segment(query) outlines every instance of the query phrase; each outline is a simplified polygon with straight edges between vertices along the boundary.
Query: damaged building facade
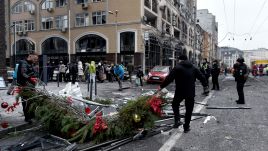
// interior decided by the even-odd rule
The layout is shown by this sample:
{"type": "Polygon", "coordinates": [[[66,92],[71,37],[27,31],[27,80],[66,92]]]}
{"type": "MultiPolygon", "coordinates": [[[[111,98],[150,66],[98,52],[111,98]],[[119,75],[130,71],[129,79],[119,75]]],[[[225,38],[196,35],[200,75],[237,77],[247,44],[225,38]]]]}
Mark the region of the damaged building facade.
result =
{"type": "Polygon", "coordinates": [[[140,65],[147,71],[156,65],[163,65],[174,66],[176,63],[176,57],[180,54],[186,54],[192,62],[198,63],[201,58],[201,48],[196,44],[198,40],[196,34],[196,0],[98,0],[41,0],[37,1],[29,0],[9,0],[9,14],[8,22],[9,26],[15,25],[8,32],[7,59],[8,63],[12,65],[13,57],[15,54],[17,60],[22,58],[30,51],[34,51],[38,53],[42,56],[47,55],[48,61],[57,63],[61,60],[66,63],[73,59],[80,60],[85,63],[93,60],[97,61],[104,60],[113,63],[127,63],[136,66],[140,65]]]}

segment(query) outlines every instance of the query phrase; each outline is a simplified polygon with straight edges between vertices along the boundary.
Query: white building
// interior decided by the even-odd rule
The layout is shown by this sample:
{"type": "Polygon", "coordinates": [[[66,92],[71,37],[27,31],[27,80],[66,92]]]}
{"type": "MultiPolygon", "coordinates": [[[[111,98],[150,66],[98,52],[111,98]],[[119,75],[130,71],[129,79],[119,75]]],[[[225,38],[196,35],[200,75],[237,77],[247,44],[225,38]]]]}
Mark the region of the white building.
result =
{"type": "Polygon", "coordinates": [[[228,47],[219,47],[218,50],[219,51],[221,52],[221,59],[222,63],[226,65],[228,68],[232,68],[233,66],[236,62],[237,58],[242,57],[243,55],[243,51],[240,50],[236,48],[228,47]]]}
{"type": "Polygon", "coordinates": [[[260,60],[268,60],[268,49],[264,48],[258,48],[260,49],[250,50],[245,50],[244,53],[245,63],[249,66],[253,65],[251,64],[253,61],[260,60]]]}

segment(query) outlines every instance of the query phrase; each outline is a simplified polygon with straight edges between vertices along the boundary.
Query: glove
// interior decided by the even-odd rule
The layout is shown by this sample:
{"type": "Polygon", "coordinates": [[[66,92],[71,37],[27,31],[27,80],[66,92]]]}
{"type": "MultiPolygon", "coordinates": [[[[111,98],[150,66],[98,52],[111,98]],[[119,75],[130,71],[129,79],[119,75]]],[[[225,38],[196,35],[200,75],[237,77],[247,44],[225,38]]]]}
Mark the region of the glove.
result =
{"type": "Polygon", "coordinates": [[[36,85],[38,81],[39,80],[35,77],[30,77],[29,80],[30,83],[34,85],[36,85]]]}

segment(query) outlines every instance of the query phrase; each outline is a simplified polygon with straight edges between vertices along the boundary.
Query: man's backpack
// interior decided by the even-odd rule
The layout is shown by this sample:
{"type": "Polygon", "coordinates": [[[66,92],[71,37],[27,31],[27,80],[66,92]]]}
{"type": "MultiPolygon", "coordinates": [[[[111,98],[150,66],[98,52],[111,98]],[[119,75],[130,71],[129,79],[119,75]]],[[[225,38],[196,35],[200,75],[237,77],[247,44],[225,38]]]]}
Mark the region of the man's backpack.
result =
{"type": "Polygon", "coordinates": [[[239,70],[237,72],[239,80],[240,79],[247,80],[248,78],[248,70],[246,65],[244,64],[242,65],[240,65],[237,70],[239,70]]]}

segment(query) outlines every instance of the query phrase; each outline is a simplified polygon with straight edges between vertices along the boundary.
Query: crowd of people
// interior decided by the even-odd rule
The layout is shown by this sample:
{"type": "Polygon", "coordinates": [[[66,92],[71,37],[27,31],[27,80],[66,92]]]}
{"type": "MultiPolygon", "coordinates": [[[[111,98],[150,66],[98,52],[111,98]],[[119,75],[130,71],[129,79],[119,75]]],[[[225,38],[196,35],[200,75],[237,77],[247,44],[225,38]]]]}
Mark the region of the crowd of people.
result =
{"type": "Polygon", "coordinates": [[[268,64],[265,65],[261,64],[260,65],[254,64],[252,67],[252,75],[255,76],[262,76],[267,75],[268,77],[268,64]]]}

